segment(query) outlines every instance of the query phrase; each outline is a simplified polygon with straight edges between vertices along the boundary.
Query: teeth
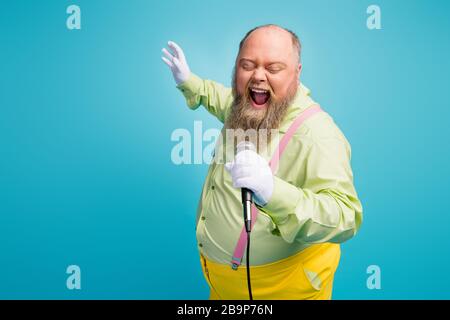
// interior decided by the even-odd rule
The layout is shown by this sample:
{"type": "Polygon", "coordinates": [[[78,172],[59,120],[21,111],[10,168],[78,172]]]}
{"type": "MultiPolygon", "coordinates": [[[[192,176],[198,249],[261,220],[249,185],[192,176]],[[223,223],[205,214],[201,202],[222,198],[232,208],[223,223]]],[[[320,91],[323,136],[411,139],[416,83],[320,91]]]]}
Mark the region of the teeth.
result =
{"type": "Polygon", "coordinates": [[[269,91],[267,90],[259,89],[251,88],[252,91],[256,93],[266,93],[269,91]]]}

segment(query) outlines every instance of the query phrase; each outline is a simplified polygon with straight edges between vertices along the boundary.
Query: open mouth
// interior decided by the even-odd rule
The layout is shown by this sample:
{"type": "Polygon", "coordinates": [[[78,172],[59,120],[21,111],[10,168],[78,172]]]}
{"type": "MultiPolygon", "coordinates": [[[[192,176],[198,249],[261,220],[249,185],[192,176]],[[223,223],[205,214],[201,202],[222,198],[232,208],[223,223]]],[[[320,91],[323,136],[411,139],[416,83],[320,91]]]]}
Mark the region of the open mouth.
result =
{"type": "Polygon", "coordinates": [[[265,105],[268,101],[270,97],[270,92],[271,91],[262,89],[254,88],[250,88],[249,91],[251,99],[255,106],[256,107],[261,107],[265,105]]]}

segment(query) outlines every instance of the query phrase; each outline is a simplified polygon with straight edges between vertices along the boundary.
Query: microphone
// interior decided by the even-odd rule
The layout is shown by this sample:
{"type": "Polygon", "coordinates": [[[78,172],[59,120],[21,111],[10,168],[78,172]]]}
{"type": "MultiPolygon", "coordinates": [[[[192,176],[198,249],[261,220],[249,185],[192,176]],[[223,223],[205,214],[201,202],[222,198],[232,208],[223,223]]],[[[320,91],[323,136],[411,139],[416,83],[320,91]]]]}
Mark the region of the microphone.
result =
{"type": "Polygon", "coordinates": [[[245,227],[247,233],[251,233],[251,216],[252,196],[252,191],[246,188],[242,188],[241,191],[241,195],[243,207],[243,211],[245,227]]]}
{"type": "MultiPolygon", "coordinates": [[[[252,192],[250,189],[246,188],[242,188],[241,191],[241,196],[243,207],[243,212],[245,228],[247,233],[251,233],[251,218],[252,196],[252,192]]],[[[255,147],[251,142],[247,141],[241,141],[237,146],[237,153],[244,150],[249,150],[256,151],[255,147]]]]}

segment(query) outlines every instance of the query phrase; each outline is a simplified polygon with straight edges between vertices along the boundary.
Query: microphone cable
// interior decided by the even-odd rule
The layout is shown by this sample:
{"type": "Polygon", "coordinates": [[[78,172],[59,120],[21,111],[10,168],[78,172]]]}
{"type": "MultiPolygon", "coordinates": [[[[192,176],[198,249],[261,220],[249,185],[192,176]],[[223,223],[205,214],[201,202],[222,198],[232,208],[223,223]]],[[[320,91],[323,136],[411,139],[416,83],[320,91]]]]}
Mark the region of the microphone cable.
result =
{"type": "Polygon", "coordinates": [[[250,267],[250,262],[249,264],[250,258],[250,233],[251,232],[247,231],[247,241],[246,256],[246,260],[247,278],[247,282],[249,295],[249,299],[252,300],[253,300],[253,298],[251,286],[250,267]]]}
{"type": "MultiPolygon", "coordinates": [[[[241,192],[241,196],[243,207],[244,222],[245,228],[247,235],[246,258],[247,283],[249,295],[249,299],[253,300],[251,285],[250,268],[250,236],[252,225],[252,220],[251,222],[252,215],[252,211],[253,199],[251,190],[242,187],[241,192]]],[[[249,150],[256,151],[255,146],[251,142],[247,141],[243,141],[238,144],[236,149],[238,153],[244,150],[249,150]]]]}

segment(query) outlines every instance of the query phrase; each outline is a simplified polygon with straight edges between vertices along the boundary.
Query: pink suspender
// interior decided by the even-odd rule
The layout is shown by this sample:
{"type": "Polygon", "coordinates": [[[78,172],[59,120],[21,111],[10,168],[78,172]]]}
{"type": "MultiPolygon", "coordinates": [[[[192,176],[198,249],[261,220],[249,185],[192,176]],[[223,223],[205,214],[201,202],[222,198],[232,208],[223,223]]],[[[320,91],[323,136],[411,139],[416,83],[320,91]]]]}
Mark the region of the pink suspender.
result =
{"type": "MultiPolygon", "coordinates": [[[[291,125],[286,133],[282,138],[274,153],[273,157],[269,163],[272,173],[275,173],[279,162],[279,160],[291,138],[304,121],[312,116],[317,113],[322,111],[319,105],[313,105],[315,106],[309,107],[298,116],[291,125]]],[[[232,269],[237,270],[242,260],[247,243],[247,236],[245,226],[242,229],[240,236],[234,251],[231,263],[232,269]]],[[[258,210],[254,204],[252,204],[251,213],[252,215],[251,220],[252,224],[251,227],[253,228],[258,214],[258,210]]]]}

